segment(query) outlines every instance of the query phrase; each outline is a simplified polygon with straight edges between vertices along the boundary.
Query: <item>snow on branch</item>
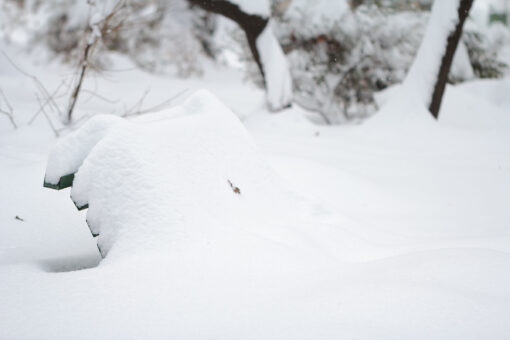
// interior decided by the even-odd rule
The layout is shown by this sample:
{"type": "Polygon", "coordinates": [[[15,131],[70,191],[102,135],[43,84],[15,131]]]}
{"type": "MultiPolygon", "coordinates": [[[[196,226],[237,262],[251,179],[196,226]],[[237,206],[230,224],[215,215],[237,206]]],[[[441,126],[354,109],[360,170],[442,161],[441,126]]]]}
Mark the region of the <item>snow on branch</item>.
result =
{"type": "Polygon", "coordinates": [[[292,99],[292,80],[289,67],[288,62],[278,41],[272,31],[270,23],[268,23],[263,31],[256,40],[257,50],[259,51],[260,59],[265,79],[268,105],[270,109],[275,111],[280,110],[291,105],[292,99]]]}
{"type": "Polygon", "coordinates": [[[423,40],[416,57],[403,84],[414,93],[419,101],[429,108],[429,110],[436,119],[438,117],[440,105],[455,52],[461,36],[464,22],[467,17],[472,4],[473,0],[456,0],[442,1],[436,0],[433,5],[428,25],[423,40]]]}

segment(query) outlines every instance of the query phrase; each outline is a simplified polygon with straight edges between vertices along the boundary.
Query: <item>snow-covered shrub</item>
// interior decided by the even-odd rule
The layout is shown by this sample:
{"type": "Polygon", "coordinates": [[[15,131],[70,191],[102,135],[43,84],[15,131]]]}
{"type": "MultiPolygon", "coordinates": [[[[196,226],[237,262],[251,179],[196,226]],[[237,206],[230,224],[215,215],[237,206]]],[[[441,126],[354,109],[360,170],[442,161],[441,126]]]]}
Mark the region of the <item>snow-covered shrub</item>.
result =
{"type": "Polygon", "coordinates": [[[464,32],[463,41],[466,45],[469,56],[475,75],[479,78],[499,78],[503,76],[508,67],[504,61],[500,58],[500,53],[502,49],[510,47],[510,31],[499,22],[488,27],[483,30],[474,28],[469,28],[464,32]]]}
{"type": "Polygon", "coordinates": [[[23,25],[23,17],[19,14],[21,13],[22,3],[19,1],[12,1],[0,0],[0,39],[10,40],[11,36],[13,33],[12,31],[18,26],[23,25]]]}
{"type": "MultiPolygon", "coordinates": [[[[333,13],[331,4],[317,5],[314,14],[310,16],[310,8],[296,6],[292,7],[278,19],[275,29],[290,61],[295,90],[295,100],[306,108],[321,113],[325,119],[333,123],[365,117],[376,111],[374,93],[403,80],[414,58],[422,39],[429,12],[421,10],[427,6],[425,1],[416,11],[400,11],[384,6],[374,6],[360,5],[354,10],[345,10],[342,15],[333,16],[325,11],[329,8],[333,13]]],[[[473,78],[500,77],[507,66],[497,58],[500,48],[510,45],[504,34],[492,34],[474,25],[469,25],[465,33],[450,75],[450,82],[462,82],[473,78]]],[[[298,0],[298,4],[306,1],[298,0]]]]}
{"type": "MultiPolygon", "coordinates": [[[[296,103],[308,109],[320,113],[326,122],[337,123],[352,119],[361,119],[375,112],[377,108],[374,98],[376,92],[403,81],[421,42],[429,16],[430,1],[374,1],[377,5],[366,5],[371,1],[364,1],[353,10],[342,1],[332,2],[321,0],[311,2],[304,0],[273,0],[273,9],[275,16],[273,20],[274,28],[288,57],[293,78],[296,103]]],[[[466,27],[463,40],[459,46],[450,75],[449,83],[458,83],[478,77],[497,77],[503,74],[506,66],[498,57],[502,48],[510,45],[503,33],[497,34],[473,24],[466,27]],[[481,39],[472,39],[473,35],[481,39]]],[[[251,58],[250,51],[240,30],[232,29],[230,45],[239,45],[243,48],[237,50],[240,60],[244,62],[247,76],[262,87],[263,83],[256,65],[251,58]]]]}
{"type": "MultiPolygon", "coordinates": [[[[106,0],[102,1],[86,0],[71,0],[67,1],[55,0],[26,0],[21,2],[23,16],[33,18],[31,26],[27,28],[27,34],[34,43],[41,43],[58,55],[69,61],[78,61],[81,50],[88,35],[87,31],[90,27],[90,22],[94,15],[107,13],[109,8],[118,4],[122,4],[112,18],[111,29],[103,33],[100,46],[97,46],[92,66],[100,67],[104,59],[101,52],[108,50],[116,51],[127,54],[141,67],[153,71],[163,72],[185,76],[201,72],[200,57],[203,53],[208,38],[207,29],[210,25],[211,19],[200,9],[190,7],[186,0],[106,0]]],[[[15,0],[2,0],[7,3],[15,0]]]]}
{"type": "Polygon", "coordinates": [[[320,112],[332,122],[339,122],[351,118],[368,116],[376,110],[373,93],[403,80],[421,39],[421,32],[427,20],[426,16],[416,12],[392,12],[373,6],[360,5],[355,11],[347,11],[337,19],[324,18],[321,22],[302,13],[283,17],[278,26],[281,41],[289,57],[293,74],[296,100],[299,104],[309,109],[320,112]]]}
{"type": "Polygon", "coordinates": [[[478,78],[497,78],[502,77],[505,66],[505,64],[497,59],[496,51],[490,47],[486,37],[478,32],[468,31],[464,33],[463,41],[466,45],[473,68],[474,72],[478,78]]]}
{"type": "Polygon", "coordinates": [[[202,70],[200,62],[200,56],[206,54],[214,54],[209,43],[209,39],[214,29],[214,21],[209,14],[198,8],[190,8],[187,0],[157,0],[147,6],[148,1],[140,1],[140,8],[134,11],[136,19],[132,20],[136,23],[121,31],[118,38],[119,45],[118,49],[128,54],[141,67],[150,71],[176,74],[180,76],[188,76],[194,74],[200,74],[202,70]]]}

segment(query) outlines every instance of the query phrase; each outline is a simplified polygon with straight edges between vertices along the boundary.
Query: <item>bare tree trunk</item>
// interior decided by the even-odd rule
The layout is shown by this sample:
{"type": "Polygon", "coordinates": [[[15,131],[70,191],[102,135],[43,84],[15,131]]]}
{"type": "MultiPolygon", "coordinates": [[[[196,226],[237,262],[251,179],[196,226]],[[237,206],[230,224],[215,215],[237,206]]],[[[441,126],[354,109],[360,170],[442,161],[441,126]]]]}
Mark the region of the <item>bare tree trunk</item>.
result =
{"type": "Polygon", "coordinates": [[[263,78],[265,85],[268,105],[270,109],[275,111],[280,110],[291,105],[292,99],[292,84],[290,72],[284,53],[276,38],[268,26],[269,18],[254,14],[250,14],[245,12],[235,3],[225,0],[188,0],[192,5],[196,5],[206,10],[226,17],[237,23],[245,33],[250,50],[263,78]]]}
{"type": "MultiPolygon", "coordinates": [[[[458,9],[458,21],[454,30],[448,37],[446,50],[442,59],[429,108],[429,110],[436,120],[438,117],[448,77],[455,53],[462,34],[463,26],[471,8],[473,0],[461,0],[458,9]]],[[[452,1],[450,0],[435,0],[438,1],[452,1]]]]}
{"type": "Polygon", "coordinates": [[[191,4],[196,5],[210,12],[222,15],[236,22],[243,30],[247,38],[250,49],[262,75],[264,76],[264,70],[260,58],[259,52],[256,45],[256,39],[262,32],[268,23],[269,19],[258,15],[253,15],[243,12],[236,4],[223,0],[188,0],[191,4]]]}

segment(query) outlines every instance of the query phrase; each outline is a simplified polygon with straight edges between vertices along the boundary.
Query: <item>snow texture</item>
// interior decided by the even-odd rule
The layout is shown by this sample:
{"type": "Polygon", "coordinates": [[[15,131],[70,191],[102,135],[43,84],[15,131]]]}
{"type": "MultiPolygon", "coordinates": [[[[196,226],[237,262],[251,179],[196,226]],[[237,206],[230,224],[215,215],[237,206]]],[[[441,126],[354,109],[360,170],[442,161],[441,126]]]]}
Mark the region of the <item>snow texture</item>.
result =
{"type": "Polygon", "coordinates": [[[301,18],[304,14],[307,19],[307,26],[302,28],[302,30],[306,28],[312,30],[316,27],[320,27],[325,30],[331,29],[336,24],[334,23],[350,11],[348,0],[337,0],[333,1],[329,0],[316,0],[312,1],[308,0],[293,0],[285,14],[286,18],[301,18]]]}
{"type": "Polygon", "coordinates": [[[475,78],[474,71],[470,61],[467,49],[463,41],[459,41],[452,63],[450,71],[450,75],[454,80],[458,79],[463,80],[470,80],[475,78]]]}
{"type": "Polygon", "coordinates": [[[93,148],[106,134],[111,127],[121,122],[121,118],[111,115],[98,115],[88,122],[78,131],[64,138],[57,143],[50,154],[47,165],[45,177],[45,182],[56,185],[61,177],[75,173],[79,168],[89,153],[93,148]]]}
{"type": "Polygon", "coordinates": [[[458,14],[459,0],[454,0],[442,1],[436,0],[433,5],[426,31],[416,57],[412,65],[404,82],[404,86],[411,88],[410,94],[414,95],[416,100],[428,107],[432,98],[432,94],[439,70],[441,62],[446,50],[447,38],[455,28],[458,21],[458,14]]]}
{"type": "Polygon", "coordinates": [[[292,101],[292,80],[289,68],[288,62],[278,41],[273,33],[271,26],[271,22],[269,22],[264,30],[259,36],[256,41],[257,49],[259,51],[260,59],[264,72],[266,85],[267,99],[270,110],[279,110],[290,105],[292,101]]]}
{"type": "Polygon", "coordinates": [[[110,119],[106,116],[97,116],[90,120],[87,125],[59,143],[51,155],[48,166],[49,180],[55,180],[64,174],[78,170],[75,176],[71,196],[77,206],[88,205],[87,220],[93,234],[99,234],[98,243],[104,255],[115,247],[116,252],[130,253],[134,251],[163,249],[178,246],[187,241],[197,241],[197,236],[219,227],[223,228],[241,225],[245,228],[281,218],[281,211],[289,211],[293,199],[285,193],[275,176],[260,157],[254,143],[236,116],[207,91],[199,91],[182,105],[154,118],[118,123],[119,119],[110,119]]]}
{"type": "MultiPolygon", "coordinates": [[[[423,107],[396,90],[388,91],[384,108],[364,124],[326,127],[310,123],[307,112],[297,106],[273,116],[265,108],[263,91],[243,82],[242,72],[209,66],[203,78],[183,80],[145,73],[123,57],[112,56],[117,69],[127,70],[85,81],[88,89],[96,85],[98,93],[121,101],[111,105],[96,97],[85,98],[77,108],[77,118],[95,112],[114,112],[120,115],[137,102],[145,87],[153,86],[145,104],[150,108],[185,88],[207,88],[242,118],[244,128],[229,110],[205,93],[173,109],[112,125],[101,140],[89,152],[77,173],[85,172],[77,196],[89,201],[102,223],[91,223],[105,235],[120,218],[130,222],[109,238],[114,241],[110,252],[100,264],[95,242],[85,224],[85,211],[77,212],[66,191],[43,189],[41,179],[51,147],[57,141],[43,116],[15,131],[6,119],[0,119],[0,223],[0,339],[72,339],[76,340],[145,339],[304,339],[508,339],[510,307],[510,175],[510,79],[476,81],[448,87],[438,122],[433,120],[423,107]],[[94,197],[100,193],[112,199],[103,213],[94,197]],[[235,194],[225,179],[225,173],[242,194],[235,194]],[[296,199],[293,191],[307,198],[296,199]],[[117,182],[120,188],[107,192],[117,182]],[[123,203],[122,212],[113,205],[123,203]]],[[[15,109],[17,121],[27,123],[40,106],[30,79],[14,72],[0,75],[1,87],[15,109]]],[[[67,67],[56,64],[41,64],[40,54],[29,55],[8,47],[7,52],[21,67],[43,79],[50,90],[58,86],[67,67]]],[[[67,98],[54,97],[64,105],[67,98]]]]}

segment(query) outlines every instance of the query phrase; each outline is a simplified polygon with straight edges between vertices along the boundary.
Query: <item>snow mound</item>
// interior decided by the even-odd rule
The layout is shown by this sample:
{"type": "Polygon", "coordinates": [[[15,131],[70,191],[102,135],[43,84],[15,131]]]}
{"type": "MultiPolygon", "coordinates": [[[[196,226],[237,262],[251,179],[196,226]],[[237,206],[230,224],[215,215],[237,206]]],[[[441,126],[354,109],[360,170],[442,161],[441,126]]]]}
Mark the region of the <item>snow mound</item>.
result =
{"type": "Polygon", "coordinates": [[[237,117],[211,94],[205,91],[198,91],[182,105],[164,113],[131,121],[102,116],[95,117],[84,127],[58,144],[51,155],[46,180],[57,181],[59,177],[79,168],[75,176],[71,196],[76,205],[80,207],[88,205],[87,220],[93,234],[99,234],[98,244],[103,254],[130,253],[135,249],[162,250],[192,242],[200,242],[201,237],[217,227],[225,228],[241,226],[247,228],[265,225],[287,216],[294,201],[260,156],[253,141],[237,117]]]}
{"type": "Polygon", "coordinates": [[[98,115],[85,124],[79,131],[64,138],[53,148],[50,154],[47,165],[45,178],[45,182],[50,184],[57,185],[61,177],[75,173],[79,168],[84,160],[92,149],[106,134],[112,126],[122,121],[120,117],[109,115],[98,115]]]}

